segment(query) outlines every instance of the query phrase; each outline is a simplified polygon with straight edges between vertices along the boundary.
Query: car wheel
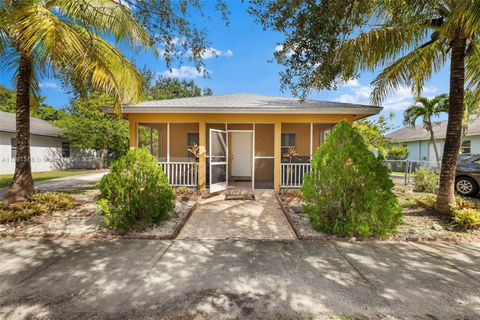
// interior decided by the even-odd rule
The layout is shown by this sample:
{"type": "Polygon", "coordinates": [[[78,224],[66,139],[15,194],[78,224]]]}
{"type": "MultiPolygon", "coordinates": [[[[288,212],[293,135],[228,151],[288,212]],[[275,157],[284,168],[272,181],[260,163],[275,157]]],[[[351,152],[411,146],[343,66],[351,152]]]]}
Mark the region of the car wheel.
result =
{"type": "Polygon", "coordinates": [[[465,196],[473,196],[477,194],[479,190],[479,188],[475,180],[469,177],[459,177],[458,179],[457,177],[455,184],[455,188],[457,192],[458,193],[465,196]]]}

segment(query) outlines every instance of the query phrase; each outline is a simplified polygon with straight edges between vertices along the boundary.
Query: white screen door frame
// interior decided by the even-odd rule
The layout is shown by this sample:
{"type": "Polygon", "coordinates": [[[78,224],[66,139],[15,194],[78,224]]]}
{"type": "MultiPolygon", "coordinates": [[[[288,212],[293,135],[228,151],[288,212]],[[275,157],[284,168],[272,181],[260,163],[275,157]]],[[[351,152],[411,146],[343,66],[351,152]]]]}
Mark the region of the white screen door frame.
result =
{"type": "Polygon", "coordinates": [[[228,136],[226,130],[209,129],[209,156],[210,160],[209,165],[209,176],[210,192],[212,193],[222,191],[226,189],[228,185],[228,136]],[[224,177],[220,176],[214,178],[214,174],[216,174],[218,168],[221,170],[218,172],[224,172],[224,177]],[[223,137],[220,139],[212,139],[213,135],[223,137]],[[223,145],[216,145],[220,142],[223,145]],[[218,154],[213,154],[216,150],[218,154]]]}

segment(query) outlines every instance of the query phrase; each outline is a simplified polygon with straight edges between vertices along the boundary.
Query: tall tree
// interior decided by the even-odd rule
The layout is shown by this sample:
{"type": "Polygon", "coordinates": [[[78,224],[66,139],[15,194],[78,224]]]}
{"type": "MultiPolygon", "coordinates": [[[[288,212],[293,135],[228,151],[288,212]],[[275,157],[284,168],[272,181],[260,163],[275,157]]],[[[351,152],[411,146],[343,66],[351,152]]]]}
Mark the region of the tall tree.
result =
{"type": "Polygon", "coordinates": [[[450,206],[455,203],[454,192],[455,170],[460,145],[464,104],[464,85],[472,89],[476,98],[480,98],[480,48],[478,38],[480,27],[480,0],[348,0],[344,1],[328,0],[287,1],[283,0],[254,0],[250,10],[264,26],[282,32],[285,37],[280,50],[275,53],[276,59],[287,68],[282,74],[283,87],[290,87],[295,94],[305,96],[312,90],[336,87],[339,82],[346,81],[365,71],[379,72],[373,82],[372,102],[379,105],[390,94],[403,86],[411,87],[414,92],[419,94],[430,77],[449,61],[450,69],[449,118],[441,169],[440,184],[435,208],[439,214],[450,214],[450,206]]]}
{"type": "Polygon", "coordinates": [[[113,36],[118,42],[138,48],[153,48],[149,35],[125,6],[113,0],[87,1],[67,0],[39,1],[35,0],[0,1],[0,54],[11,65],[15,65],[17,152],[14,178],[5,196],[6,201],[10,202],[23,200],[35,190],[31,173],[30,148],[30,110],[31,98],[36,96],[39,78],[51,71],[58,73],[72,75],[99,90],[106,91],[114,96],[117,109],[122,102],[138,101],[143,94],[141,74],[137,70],[121,53],[118,49],[99,36],[104,35],[113,36]]]}
{"type": "Polygon", "coordinates": [[[95,155],[97,164],[97,168],[105,168],[108,164],[108,160],[117,158],[128,151],[128,122],[121,118],[108,115],[101,111],[100,107],[113,104],[113,99],[110,95],[93,92],[87,96],[83,96],[71,101],[71,106],[67,109],[68,113],[54,123],[62,129],[64,136],[70,141],[73,146],[83,149],[88,149],[96,151],[95,155]]]}
{"type": "Polygon", "coordinates": [[[199,96],[212,95],[213,91],[209,88],[205,88],[203,89],[196,84],[193,80],[189,80],[160,76],[156,78],[153,71],[145,68],[142,72],[146,89],[145,90],[145,99],[150,100],[160,100],[177,98],[194,97],[199,96]]]}
{"type": "Polygon", "coordinates": [[[424,126],[425,130],[429,132],[430,138],[430,143],[432,143],[434,150],[437,163],[440,161],[440,157],[436,142],[435,141],[434,129],[433,127],[432,118],[438,116],[443,112],[448,112],[448,97],[446,94],[442,94],[430,99],[426,97],[418,97],[414,105],[405,110],[404,115],[404,124],[411,127],[415,127],[418,119],[421,118],[424,126]]]}
{"type": "MultiPolygon", "coordinates": [[[[172,0],[159,1],[111,0],[53,0],[49,1],[29,0],[0,0],[0,56],[10,66],[15,66],[17,129],[17,155],[14,179],[5,197],[7,201],[20,201],[34,191],[30,162],[29,139],[29,123],[28,119],[31,96],[35,96],[38,88],[38,79],[48,73],[68,80],[76,92],[83,95],[95,91],[103,91],[114,96],[114,109],[119,110],[120,103],[138,101],[142,96],[142,79],[135,66],[124,57],[116,46],[105,40],[101,36],[115,40],[115,44],[136,49],[149,48],[155,51],[157,44],[160,48],[168,67],[175,58],[181,57],[180,62],[186,57],[196,65],[197,69],[206,73],[201,56],[211,48],[205,38],[206,32],[197,28],[189,20],[193,10],[200,11],[203,17],[202,4],[197,0],[176,1],[172,0]]],[[[222,0],[216,0],[215,7],[227,22],[228,9],[222,0]]]]}

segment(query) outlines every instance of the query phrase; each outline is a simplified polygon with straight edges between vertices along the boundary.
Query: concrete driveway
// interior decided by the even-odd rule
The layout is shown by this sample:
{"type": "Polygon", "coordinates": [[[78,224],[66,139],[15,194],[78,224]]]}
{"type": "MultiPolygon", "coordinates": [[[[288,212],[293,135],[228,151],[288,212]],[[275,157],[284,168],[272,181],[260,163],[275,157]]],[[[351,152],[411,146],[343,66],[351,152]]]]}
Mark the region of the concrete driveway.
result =
{"type": "Polygon", "coordinates": [[[221,239],[236,238],[259,239],[281,239],[292,240],[296,238],[294,233],[283,212],[276,198],[273,190],[254,190],[255,200],[225,200],[225,194],[221,194],[209,199],[204,200],[200,200],[199,204],[179,234],[177,239],[221,239]]]}
{"type": "Polygon", "coordinates": [[[439,244],[372,242],[333,243],[321,242],[237,240],[113,241],[32,240],[0,239],[0,319],[160,319],[168,316],[172,319],[258,319],[297,319],[310,318],[329,319],[333,316],[344,315],[365,316],[374,319],[425,319],[480,319],[480,244],[439,244]]]}
{"type": "MultiPolygon", "coordinates": [[[[59,178],[46,180],[35,182],[35,188],[37,192],[56,191],[67,191],[78,188],[84,185],[98,182],[109,170],[99,170],[96,172],[77,175],[59,178]]],[[[4,193],[6,192],[8,188],[0,188],[0,198],[3,198],[4,193]]]]}

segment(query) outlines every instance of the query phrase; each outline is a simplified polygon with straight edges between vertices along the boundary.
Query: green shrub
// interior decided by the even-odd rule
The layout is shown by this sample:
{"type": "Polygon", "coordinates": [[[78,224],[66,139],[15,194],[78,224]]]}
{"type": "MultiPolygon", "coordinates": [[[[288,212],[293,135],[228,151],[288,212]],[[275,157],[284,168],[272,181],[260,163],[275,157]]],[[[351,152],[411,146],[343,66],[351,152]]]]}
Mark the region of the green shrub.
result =
{"type": "Polygon", "coordinates": [[[480,211],[476,209],[472,208],[465,208],[456,207],[452,208],[454,224],[459,227],[466,230],[479,229],[480,227],[480,211]]]}
{"type": "Polygon", "coordinates": [[[50,192],[43,193],[38,193],[34,194],[29,197],[29,201],[36,204],[39,204],[45,207],[47,211],[56,211],[69,209],[73,208],[73,199],[70,195],[62,193],[50,192]]]}
{"type": "Polygon", "coordinates": [[[415,202],[420,206],[426,208],[433,209],[435,205],[436,201],[436,195],[432,194],[428,194],[417,198],[415,198],[415,202]]]}
{"type": "Polygon", "coordinates": [[[62,210],[71,209],[73,206],[73,198],[69,195],[61,193],[51,192],[44,193],[37,193],[30,196],[26,201],[8,204],[8,205],[2,202],[0,204],[0,223],[12,222],[20,220],[25,220],[37,215],[44,213],[49,213],[62,210]]]}
{"type": "Polygon", "coordinates": [[[385,238],[388,234],[395,233],[397,225],[401,223],[402,209],[392,189],[394,185],[390,179],[388,169],[382,162],[382,157],[377,157],[369,151],[362,138],[347,122],[343,121],[336,125],[326,141],[316,152],[312,160],[312,173],[306,176],[302,190],[306,204],[304,210],[310,214],[312,224],[315,229],[325,232],[342,235],[366,237],[373,235],[385,238]]]}
{"type": "Polygon", "coordinates": [[[112,165],[110,173],[104,176],[100,182],[101,197],[99,204],[104,215],[104,224],[108,227],[120,231],[127,231],[131,229],[140,222],[146,225],[158,223],[168,218],[175,205],[174,201],[175,197],[172,189],[169,184],[166,176],[155,159],[146,148],[138,148],[140,149],[131,150],[112,165]]]}
{"type": "Polygon", "coordinates": [[[421,167],[412,175],[414,183],[414,191],[423,192],[436,193],[438,189],[439,181],[439,176],[437,172],[431,169],[423,167],[421,167]]]}

